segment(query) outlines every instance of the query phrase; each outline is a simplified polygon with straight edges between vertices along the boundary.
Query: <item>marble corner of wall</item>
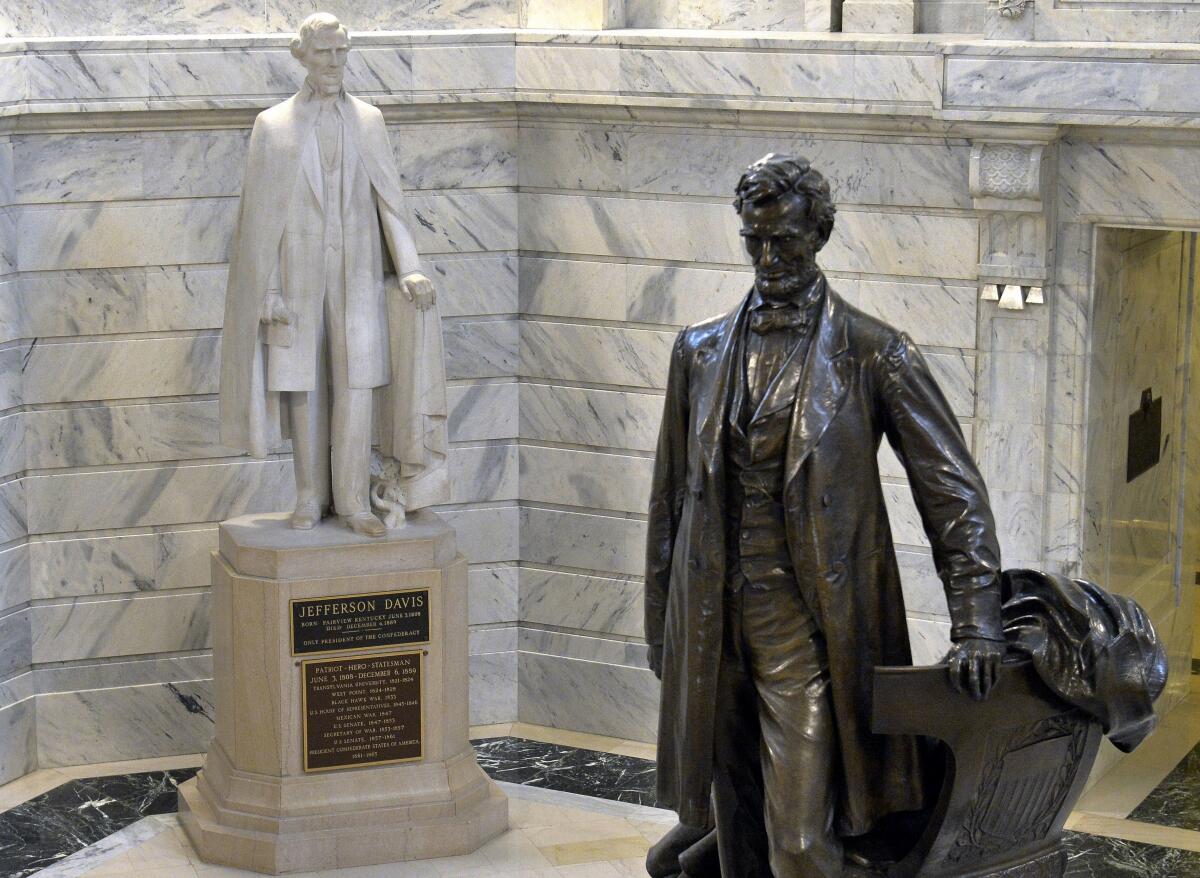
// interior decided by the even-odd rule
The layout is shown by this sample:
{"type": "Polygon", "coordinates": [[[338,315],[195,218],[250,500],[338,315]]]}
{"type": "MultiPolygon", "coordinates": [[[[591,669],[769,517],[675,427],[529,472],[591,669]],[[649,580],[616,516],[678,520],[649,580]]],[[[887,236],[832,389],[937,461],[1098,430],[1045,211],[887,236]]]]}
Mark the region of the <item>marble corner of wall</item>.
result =
{"type": "Polygon", "coordinates": [[[516,562],[520,559],[519,534],[520,508],[515,504],[481,508],[464,508],[439,510],[439,515],[456,530],[458,550],[473,564],[483,564],[501,562],[516,562]]]}
{"type": "Polygon", "coordinates": [[[31,610],[26,607],[8,612],[0,617],[0,679],[8,679],[30,670],[32,666],[31,610]]]}
{"type": "Polygon", "coordinates": [[[469,632],[469,655],[483,655],[499,653],[510,653],[517,650],[520,633],[518,627],[514,624],[498,626],[474,627],[469,632]]]}
{"type": "Polygon", "coordinates": [[[519,656],[518,695],[518,720],[524,722],[652,743],[656,738],[659,701],[659,683],[648,669],[522,652],[519,656]],[[589,693],[581,699],[579,693],[589,693]]]}
{"type": "Polygon", "coordinates": [[[520,435],[522,439],[627,449],[646,452],[655,450],[663,405],[661,395],[623,390],[589,389],[522,381],[519,396],[520,435]]]}
{"type": "Polygon", "coordinates": [[[12,412],[0,416],[0,478],[10,478],[20,476],[27,467],[26,442],[26,412],[12,412]]]}
{"type": "Polygon", "coordinates": [[[653,461],[647,457],[569,449],[561,449],[522,445],[520,449],[521,474],[521,500],[613,512],[644,513],[649,503],[649,490],[653,461]]]}
{"type": "Polygon", "coordinates": [[[570,512],[534,507],[522,507],[521,512],[520,542],[522,562],[626,576],[640,576],[644,572],[645,522],[622,516],[588,512],[570,512]]]}
{"type": "Polygon", "coordinates": [[[132,760],[155,756],[180,755],[205,752],[213,732],[214,705],[211,680],[192,680],[39,695],[36,702],[38,765],[45,768],[99,762],[132,760]]]}
{"type": "Polygon", "coordinates": [[[644,632],[643,585],[640,579],[577,573],[523,566],[520,570],[519,617],[522,623],[551,626],[623,637],[641,638],[644,632]]]}
{"type": "Polygon", "coordinates": [[[444,318],[454,317],[515,315],[519,310],[519,258],[512,254],[481,253],[459,256],[432,257],[426,260],[426,266],[431,272],[431,278],[439,288],[439,303],[444,318]]]}
{"type": "Polygon", "coordinates": [[[469,660],[470,681],[469,685],[470,719],[472,725],[512,722],[518,718],[518,667],[517,652],[513,651],[472,655],[469,660]]]}
{"type": "Polygon", "coordinates": [[[520,618],[519,601],[519,567],[515,566],[473,566],[469,574],[469,624],[476,625],[516,624],[520,618]]]}
{"type": "Polygon", "coordinates": [[[0,550],[0,612],[21,606],[31,600],[31,576],[29,546],[22,541],[0,550]]]}
{"type": "Polygon", "coordinates": [[[516,120],[506,118],[487,122],[470,119],[438,124],[394,124],[390,126],[390,139],[402,183],[406,190],[429,190],[514,187],[519,183],[518,168],[519,137],[516,120]]]}
{"type": "Polygon", "coordinates": [[[501,383],[459,384],[447,388],[450,438],[452,442],[515,439],[519,436],[519,384],[515,381],[501,383]]]}
{"type": "Polygon", "coordinates": [[[475,446],[455,447],[449,452],[450,502],[456,504],[508,501],[519,500],[518,482],[519,462],[518,448],[515,443],[504,442],[475,446]]]}
{"type": "Polygon", "coordinates": [[[475,193],[468,191],[448,191],[437,193],[409,193],[405,198],[414,221],[408,225],[423,256],[517,250],[518,246],[518,195],[514,192],[475,193]]]}
{"type": "Polygon", "coordinates": [[[515,378],[518,374],[520,359],[520,328],[516,319],[499,320],[448,320],[442,325],[447,379],[467,379],[515,378]]]}
{"type": "Polygon", "coordinates": [[[581,381],[630,388],[660,389],[665,386],[670,353],[677,334],[673,331],[529,320],[523,320],[520,329],[521,377],[556,380],[581,381]]]}
{"type": "Polygon", "coordinates": [[[34,699],[30,698],[0,707],[0,784],[5,784],[39,768],[38,761],[36,727],[36,711],[34,699]]]}
{"type": "Polygon", "coordinates": [[[27,477],[19,477],[0,483],[0,543],[8,543],[24,539],[29,533],[27,477]]]}

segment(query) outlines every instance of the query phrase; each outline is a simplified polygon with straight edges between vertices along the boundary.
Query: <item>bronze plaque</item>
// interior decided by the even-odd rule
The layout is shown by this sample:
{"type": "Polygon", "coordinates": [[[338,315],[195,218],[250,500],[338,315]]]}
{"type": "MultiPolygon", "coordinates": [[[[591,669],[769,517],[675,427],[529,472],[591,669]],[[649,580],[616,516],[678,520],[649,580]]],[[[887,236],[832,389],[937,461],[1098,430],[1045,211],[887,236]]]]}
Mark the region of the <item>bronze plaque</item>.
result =
{"type": "Polygon", "coordinates": [[[292,656],[375,649],[386,647],[429,643],[430,626],[430,594],[427,588],[309,599],[295,599],[291,600],[292,656]]]}
{"type": "Polygon", "coordinates": [[[418,651],[386,654],[357,658],[307,660],[302,662],[304,771],[310,772],[378,765],[418,760],[423,756],[422,669],[423,653],[418,651]]]}

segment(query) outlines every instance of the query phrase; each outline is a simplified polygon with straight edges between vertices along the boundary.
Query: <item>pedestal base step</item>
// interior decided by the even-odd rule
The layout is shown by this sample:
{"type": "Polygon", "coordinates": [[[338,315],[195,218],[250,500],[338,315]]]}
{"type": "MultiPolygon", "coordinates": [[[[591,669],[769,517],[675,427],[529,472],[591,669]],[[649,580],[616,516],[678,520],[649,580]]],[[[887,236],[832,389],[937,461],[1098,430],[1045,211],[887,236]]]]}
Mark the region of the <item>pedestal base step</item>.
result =
{"type": "Polygon", "coordinates": [[[179,787],[179,816],[188,838],[205,861],[267,874],[282,874],[456,856],[472,852],[508,829],[508,807],[506,798],[493,783],[488,798],[452,816],[388,826],[368,826],[272,834],[220,825],[194,779],[179,787]]]}

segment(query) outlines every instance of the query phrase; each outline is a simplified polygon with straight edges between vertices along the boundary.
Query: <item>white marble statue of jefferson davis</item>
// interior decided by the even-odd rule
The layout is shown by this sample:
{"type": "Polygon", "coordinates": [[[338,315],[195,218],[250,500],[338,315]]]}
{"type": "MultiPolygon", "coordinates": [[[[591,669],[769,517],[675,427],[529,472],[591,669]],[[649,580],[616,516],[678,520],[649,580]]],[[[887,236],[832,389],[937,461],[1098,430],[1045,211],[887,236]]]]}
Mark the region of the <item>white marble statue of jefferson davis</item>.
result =
{"type": "Polygon", "coordinates": [[[652,666],[662,679],[657,776],[659,803],[678,811],[681,823],[702,833],[715,820],[722,875],[728,878],[831,878],[855,872],[868,857],[859,843],[889,818],[927,807],[922,747],[916,738],[874,735],[870,726],[874,666],[911,664],[902,591],[877,464],[878,447],[885,435],[904,464],[949,602],[954,646],[948,658],[953,683],[982,698],[992,686],[1004,651],[1000,612],[999,549],[986,490],[958,424],[920,352],[906,335],[843,302],[815,262],[835,226],[829,184],[804,159],[771,154],[748,168],[736,190],[741,233],[755,269],[755,284],[735,310],[683,329],[672,352],[649,508],[644,625],[652,666]]]}
{"type": "Polygon", "coordinates": [[[413,240],[401,219],[403,197],[382,114],[376,108],[345,93],[342,85],[351,39],[333,15],[317,13],[305,19],[290,49],[308,72],[298,94],[260,114],[254,124],[229,271],[221,365],[220,414],[222,443],[264,458],[289,431],[293,444],[297,497],[291,525],[303,529],[315,527],[331,503],[349,528],[372,537],[384,534],[385,524],[371,512],[370,479],[372,437],[377,433],[383,457],[398,462],[409,509],[446,501],[445,381],[439,322],[432,285],[423,273],[413,240]]]}

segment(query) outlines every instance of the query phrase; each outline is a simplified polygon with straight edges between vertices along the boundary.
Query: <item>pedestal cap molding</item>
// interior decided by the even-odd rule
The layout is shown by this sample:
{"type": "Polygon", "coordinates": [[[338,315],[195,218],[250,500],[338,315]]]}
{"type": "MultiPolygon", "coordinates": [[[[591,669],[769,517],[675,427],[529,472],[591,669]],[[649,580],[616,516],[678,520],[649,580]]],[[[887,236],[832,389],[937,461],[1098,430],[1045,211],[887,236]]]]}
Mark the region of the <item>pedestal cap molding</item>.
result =
{"type": "Polygon", "coordinates": [[[277,580],[306,580],[446,567],[456,558],[455,532],[432,511],[422,510],[411,515],[405,526],[378,538],[365,537],[350,531],[335,518],[328,518],[313,530],[295,530],[290,527],[290,513],[253,514],[231,519],[220,525],[219,552],[230,568],[239,575],[277,580]]]}

